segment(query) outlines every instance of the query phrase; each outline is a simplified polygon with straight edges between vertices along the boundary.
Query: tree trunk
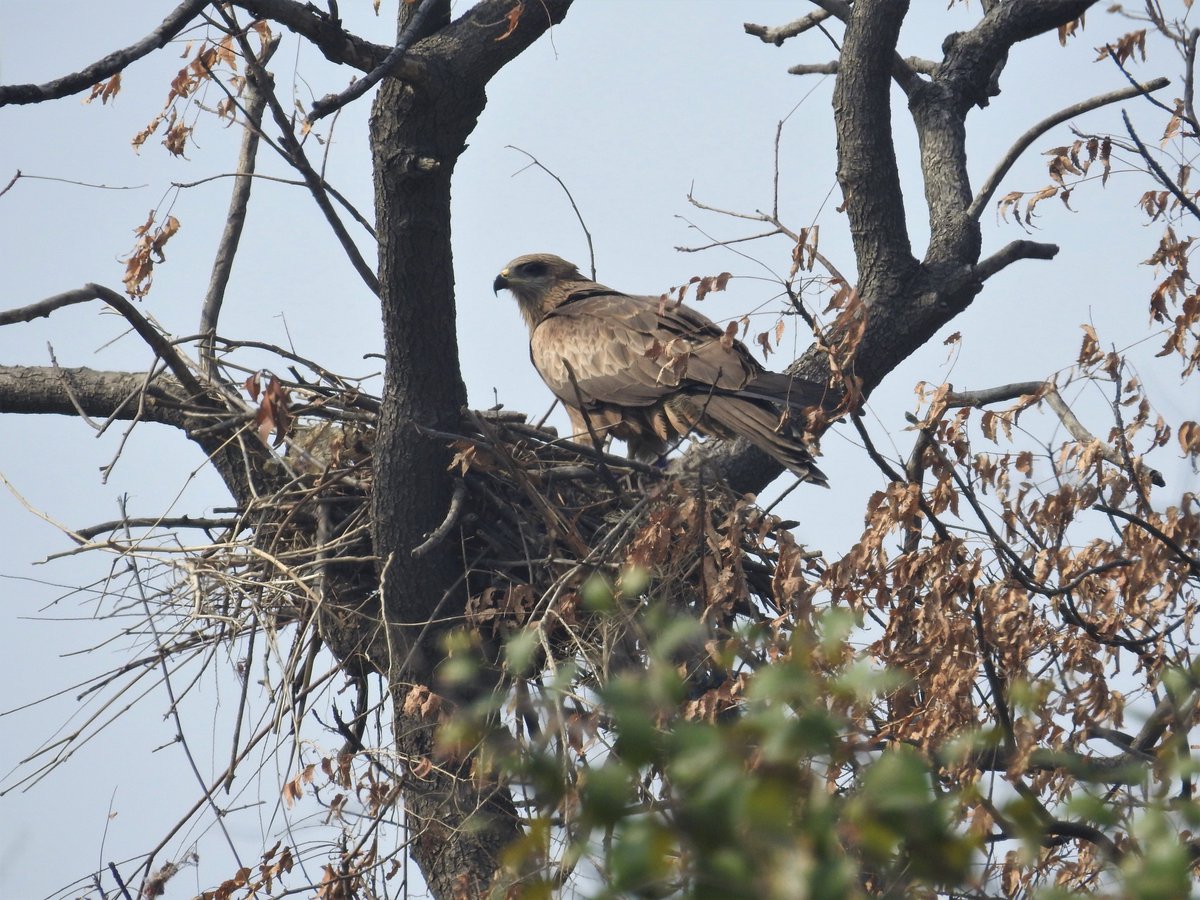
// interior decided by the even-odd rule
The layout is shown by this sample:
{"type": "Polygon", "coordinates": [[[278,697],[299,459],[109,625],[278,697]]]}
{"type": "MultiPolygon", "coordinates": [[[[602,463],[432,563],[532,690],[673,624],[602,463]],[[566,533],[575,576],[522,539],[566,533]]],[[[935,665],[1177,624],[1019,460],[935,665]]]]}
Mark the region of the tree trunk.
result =
{"type": "Polygon", "coordinates": [[[373,530],[390,657],[378,667],[387,675],[394,703],[396,746],[406,764],[405,803],[415,856],[435,897],[474,897],[485,893],[497,870],[500,851],[521,833],[508,789],[471,777],[471,761],[435,759],[432,769],[421,763],[434,757],[433,724],[403,711],[409,686],[434,682],[445,621],[456,621],[466,603],[465,564],[457,541],[447,540],[415,558],[411,553],[445,517],[451,498],[450,452],[443,440],[431,439],[423,429],[454,431],[467,400],[458,362],[450,216],[450,188],[454,167],[486,103],[485,85],[498,68],[565,14],[570,0],[526,7],[519,30],[498,42],[496,4],[483,4],[418,43],[411,52],[425,69],[419,85],[386,78],[382,83],[370,117],[386,368],[383,401],[374,454],[373,530]]]}

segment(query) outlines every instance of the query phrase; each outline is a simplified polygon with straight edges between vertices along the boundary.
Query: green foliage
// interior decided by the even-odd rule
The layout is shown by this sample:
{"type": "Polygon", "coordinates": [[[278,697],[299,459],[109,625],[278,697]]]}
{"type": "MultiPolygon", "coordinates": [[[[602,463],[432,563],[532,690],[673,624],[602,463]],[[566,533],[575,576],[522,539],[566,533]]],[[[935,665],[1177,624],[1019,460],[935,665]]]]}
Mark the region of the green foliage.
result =
{"type": "MultiPolygon", "coordinates": [[[[605,724],[574,742],[576,768],[562,763],[563,746],[548,738],[508,744],[497,754],[503,774],[522,790],[532,809],[526,835],[504,854],[506,897],[551,897],[571,873],[573,890],[591,897],[776,898],[952,895],[970,889],[984,896],[1003,896],[1010,888],[977,881],[987,847],[964,813],[986,801],[977,788],[946,776],[959,759],[998,748],[997,728],[965,734],[936,761],[904,743],[864,742],[856,712],[906,686],[905,679],[874,664],[849,644],[858,622],[847,610],[833,609],[815,617],[812,630],[784,637],[789,651],[755,669],[724,708],[702,712],[679,656],[695,643],[697,624],[649,603],[636,617],[647,638],[647,667],[617,675],[582,704],[570,677],[562,674],[544,696],[558,695],[554,710],[541,710],[544,719],[572,728],[585,718],[585,706],[605,724]]],[[[1184,831],[1200,822],[1200,805],[1189,797],[1155,797],[1130,822],[1098,786],[1073,794],[1057,815],[1100,834],[1124,827],[1136,846],[1119,850],[1108,861],[1106,886],[1136,900],[1189,897],[1192,862],[1184,831]]],[[[1018,794],[996,800],[995,813],[1023,850],[1010,853],[1005,879],[1044,860],[1048,851],[1046,810],[1032,798],[1018,794]]],[[[780,635],[758,626],[711,651],[724,659],[747,658],[780,641],[780,635]]],[[[606,582],[595,582],[603,615],[615,614],[632,601],[606,582]]],[[[1163,762],[1167,782],[1194,777],[1195,763],[1185,751],[1163,762]]],[[[516,672],[527,670],[516,662],[529,658],[528,639],[518,632],[508,642],[506,657],[516,672]]],[[[1191,695],[1196,673],[1179,669],[1163,679],[1182,699],[1191,695]]],[[[479,704],[465,718],[495,714],[495,704],[479,704]]],[[[1035,702],[1037,686],[1021,686],[1021,703],[1035,702]]],[[[1038,898],[1074,896],[1049,886],[1038,898]]]]}
{"type": "MultiPolygon", "coordinates": [[[[689,684],[672,660],[695,634],[696,623],[651,606],[640,618],[650,639],[648,668],[616,677],[596,692],[595,707],[607,716],[606,742],[593,744],[575,783],[569,783],[553,752],[528,746],[507,755],[507,775],[524,787],[535,808],[559,814],[569,846],[563,858],[590,860],[600,877],[578,883],[596,897],[838,897],[863,895],[878,886],[893,891],[964,882],[978,844],[954,823],[954,798],[934,792],[935,778],[923,757],[905,747],[856,754],[849,720],[841,710],[874,699],[900,682],[893,674],[875,669],[850,651],[847,640],[856,620],[844,609],[822,616],[813,635],[792,637],[790,653],[761,668],[747,682],[740,704],[710,717],[700,717],[688,703],[689,684]],[[859,769],[856,783],[841,783],[849,762],[859,769]]],[[[530,861],[545,847],[544,815],[535,819],[531,834],[510,849],[505,863],[511,874],[531,871],[530,861]]],[[[544,896],[545,871],[520,880],[519,897],[544,896]]],[[[739,654],[748,654],[776,637],[762,631],[741,636],[739,654]]],[[[510,641],[509,658],[522,655],[523,638],[510,641]]]]}

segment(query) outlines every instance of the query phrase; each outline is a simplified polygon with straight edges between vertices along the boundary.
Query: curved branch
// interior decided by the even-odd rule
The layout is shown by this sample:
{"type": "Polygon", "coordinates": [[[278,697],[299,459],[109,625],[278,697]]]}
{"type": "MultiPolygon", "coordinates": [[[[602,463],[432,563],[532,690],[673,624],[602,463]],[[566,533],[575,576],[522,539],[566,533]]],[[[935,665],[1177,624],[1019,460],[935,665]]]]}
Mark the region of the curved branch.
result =
{"type": "MultiPolygon", "coordinates": [[[[206,375],[217,377],[214,342],[217,323],[243,229],[252,187],[263,114],[267,102],[257,79],[248,79],[244,113],[247,118],[244,128],[237,170],[225,224],[215,257],[209,284],[202,309],[199,330],[202,335],[200,349],[201,364],[206,375]]],[[[258,66],[265,66],[278,47],[279,39],[277,35],[263,47],[258,60],[258,66]]]]}
{"type": "Polygon", "coordinates": [[[235,0],[234,4],[258,18],[275,21],[308,40],[317,47],[326,58],[335,63],[345,64],[362,71],[372,71],[387,55],[390,48],[367,41],[344,30],[339,20],[319,10],[312,3],[301,3],[294,0],[235,0]]]}
{"type": "Polygon", "coordinates": [[[1024,132],[1010,148],[987,179],[968,209],[968,218],[978,219],[998,188],[1001,181],[1018,159],[1036,139],[1049,130],[1074,117],[1101,107],[1152,91],[1158,90],[1170,84],[1170,80],[1163,76],[1139,85],[1127,87],[1090,98],[1071,105],[1045,118],[1024,132]]]}
{"type": "MultiPolygon", "coordinates": [[[[332,229],[353,267],[370,290],[378,296],[380,292],[379,280],[373,268],[368,265],[330,201],[324,180],[311,165],[293,129],[293,123],[275,95],[273,77],[254,57],[243,37],[239,37],[247,63],[247,73],[257,95],[263,98],[280,132],[279,144],[282,155],[302,177],[316,203],[332,229]]],[[[236,28],[236,23],[229,21],[236,35],[242,34],[236,28]]]]}
{"type": "Polygon", "coordinates": [[[59,294],[34,304],[0,314],[0,325],[30,321],[35,318],[45,317],[59,308],[98,299],[112,307],[123,316],[151,349],[164,361],[187,391],[194,396],[204,395],[204,390],[187,363],[172,343],[154,326],[149,322],[127,298],[106,287],[90,282],[81,288],[59,294]]]}
{"type": "Polygon", "coordinates": [[[409,48],[420,35],[423,21],[431,9],[440,0],[422,0],[421,4],[412,15],[395,45],[384,59],[363,78],[355,82],[339,94],[326,96],[314,102],[308,115],[308,121],[312,123],[330,114],[363,95],[374,86],[386,75],[393,73],[404,59],[409,48]]]}
{"type": "Polygon", "coordinates": [[[449,509],[445,518],[423,543],[413,548],[410,554],[414,557],[423,556],[443,541],[450,533],[459,520],[466,495],[466,484],[461,479],[456,481],[449,509]]]}
{"type": "Polygon", "coordinates": [[[818,10],[782,26],[770,27],[747,22],[743,26],[745,32],[749,35],[759,37],[763,42],[781,46],[785,40],[798,35],[815,27],[833,15],[829,10],[818,10]]]}
{"type": "Polygon", "coordinates": [[[974,268],[975,273],[980,282],[985,281],[1013,263],[1025,259],[1051,260],[1059,253],[1059,247],[1054,244],[1024,240],[1017,240],[1011,242],[992,255],[980,261],[974,268]]]}
{"type": "Polygon", "coordinates": [[[1158,540],[1171,550],[1177,558],[1187,566],[1193,577],[1200,577],[1200,559],[1189,554],[1187,550],[1156,526],[1137,516],[1124,510],[1103,503],[1093,505],[1093,509],[1115,517],[1123,519],[1141,528],[1158,540]]]}
{"type": "MultiPolygon", "coordinates": [[[[558,183],[565,193],[585,236],[589,250],[589,259],[591,276],[594,281],[596,277],[595,254],[592,236],[573,196],[564,181],[555,173],[543,164],[532,154],[522,148],[511,145],[506,145],[506,149],[512,149],[523,154],[531,160],[530,165],[535,166],[543,171],[558,183]]],[[[514,174],[518,174],[528,168],[527,166],[514,174]]]]}
{"type": "Polygon", "coordinates": [[[170,13],[154,31],[136,43],[111,53],[85,68],[41,85],[28,84],[0,86],[0,106],[36,103],[68,96],[80,92],[121,71],[133,62],[163,47],[187,26],[207,4],[208,0],[186,0],[170,13]]]}
{"type": "Polygon", "coordinates": [[[1140,155],[1151,169],[1159,183],[1169,190],[1184,207],[1196,218],[1200,219],[1200,210],[1195,203],[1174,180],[1169,177],[1158,162],[1151,156],[1148,150],[1134,129],[1127,114],[1122,110],[1122,118],[1127,131],[1134,143],[1140,155]]]}
{"type": "Polygon", "coordinates": [[[947,41],[945,57],[939,69],[939,78],[953,93],[957,114],[963,118],[972,106],[987,104],[989,93],[995,93],[998,69],[1004,65],[1008,52],[1013,45],[1053,30],[1083,15],[1099,0],[1010,0],[992,6],[972,30],[954,35],[947,41]]]}

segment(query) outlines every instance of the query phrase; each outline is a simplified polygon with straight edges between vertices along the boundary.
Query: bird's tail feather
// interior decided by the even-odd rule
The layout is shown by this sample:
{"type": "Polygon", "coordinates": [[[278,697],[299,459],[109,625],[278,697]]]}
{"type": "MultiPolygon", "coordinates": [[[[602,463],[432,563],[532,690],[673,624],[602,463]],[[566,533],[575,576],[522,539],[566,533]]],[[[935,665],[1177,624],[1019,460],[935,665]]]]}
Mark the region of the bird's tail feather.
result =
{"type": "Polygon", "coordinates": [[[800,477],[822,486],[828,486],[826,477],[816,465],[807,448],[799,437],[788,430],[786,423],[781,429],[779,412],[753,400],[733,395],[715,394],[705,399],[704,411],[707,418],[733,434],[743,437],[800,477]]]}
{"type": "Polygon", "coordinates": [[[821,383],[774,372],[761,372],[741,390],[742,394],[778,403],[797,410],[815,406],[834,407],[841,399],[840,393],[821,383]]]}

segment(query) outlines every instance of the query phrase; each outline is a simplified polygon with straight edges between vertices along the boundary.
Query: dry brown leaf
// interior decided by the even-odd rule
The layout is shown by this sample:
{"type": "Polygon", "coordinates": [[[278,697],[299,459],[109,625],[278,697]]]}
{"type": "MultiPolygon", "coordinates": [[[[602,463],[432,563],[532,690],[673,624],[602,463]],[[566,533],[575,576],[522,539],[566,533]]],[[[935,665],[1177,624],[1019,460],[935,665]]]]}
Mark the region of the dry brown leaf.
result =
{"type": "Polygon", "coordinates": [[[522,0],[518,0],[506,15],[507,27],[504,33],[497,37],[495,41],[501,41],[510,37],[517,27],[524,10],[524,4],[522,0]]]}

